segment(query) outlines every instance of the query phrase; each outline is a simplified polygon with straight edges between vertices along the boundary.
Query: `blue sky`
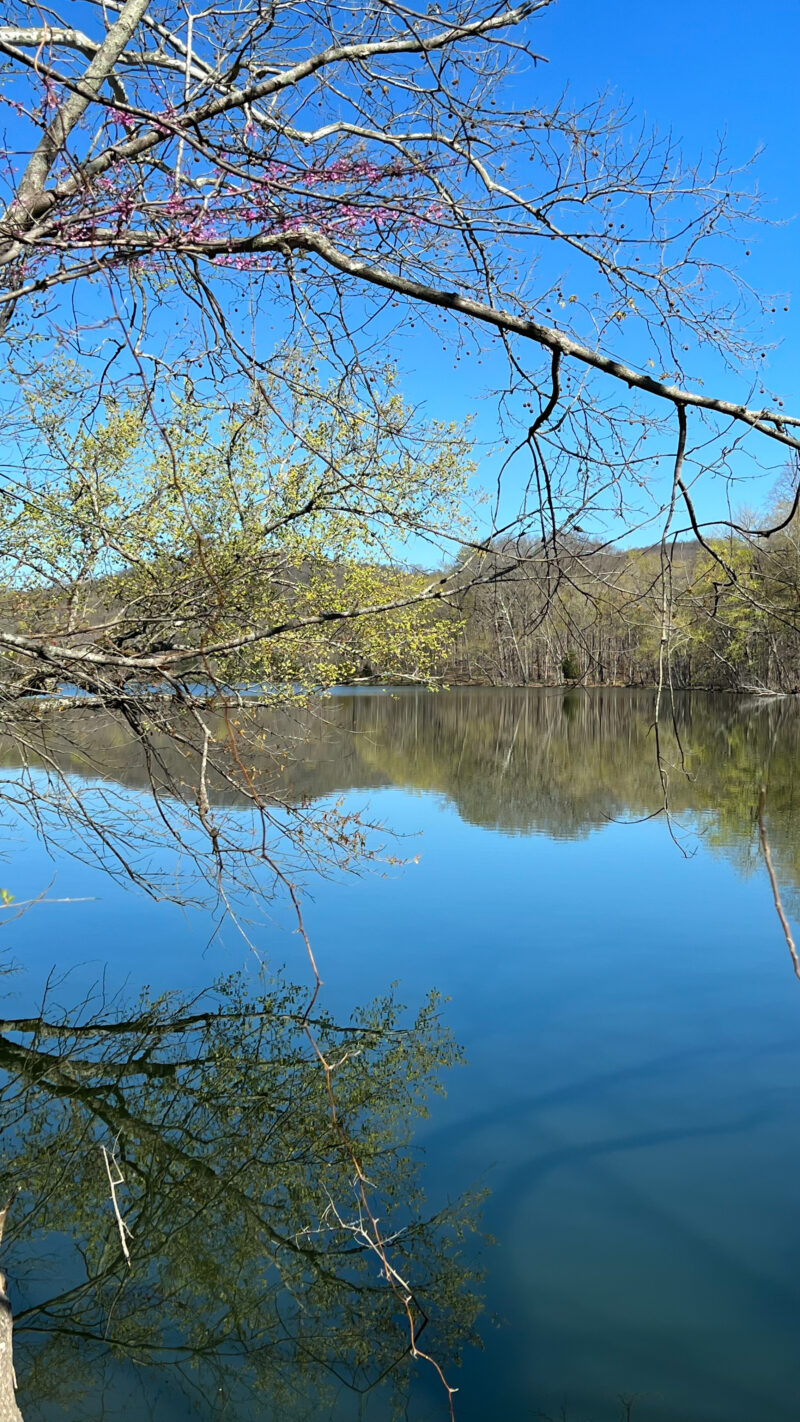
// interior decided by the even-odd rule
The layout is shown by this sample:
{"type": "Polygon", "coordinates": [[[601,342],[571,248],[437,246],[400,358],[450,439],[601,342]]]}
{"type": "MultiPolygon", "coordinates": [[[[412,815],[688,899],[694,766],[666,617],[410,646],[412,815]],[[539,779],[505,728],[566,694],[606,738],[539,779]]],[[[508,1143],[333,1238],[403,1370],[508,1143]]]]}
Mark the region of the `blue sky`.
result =
{"type": "MultiPolygon", "coordinates": [[[[745,162],[759,147],[763,150],[755,171],[767,214],[787,225],[753,234],[748,275],[756,286],[769,291],[789,292],[795,284],[800,252],[800,229],[796,220],[800,207],[798,151],[800,144],[800,99],[793,58],[800,47],[800,7],[795,0],[764,0],[756,6],[743,0],[676,0],[667,7],[616,0],[606,5],[586,0],[562,0],[547,13],[540,28],[551,61],[541,80],[555,94],[566,77],[577,92],[608,85],[633,102],[637,111],[661,129],[671,129],[689,154],[712,150],[720,134],[726,134],[731,158],[745,162]]],[[[775,330],[786,342],[771,362],[775,387],[796,409],[800,401],[800,308],[775,330]]]]}
{"type": "MultiPolygon", "coordinates": [[[[757,289],[780,295],[771,340],[780,343],[767,359],[770,388],[794,413],[800,411],[800,307],[790,302],[800,260],[798,153],[800,146],[800,105],[797,82],[791,70],[800,42],[800,7],[795,0],[765,0],[756,8],[742,0],[675,1],[668,8],[618,0],[603,5],[594,0],[559,0],[533,26],[534,43],[549,60],[530,77],[542,102],[558,96],[567,85],[576,102],[608,89],[632,105],[634,112],[662,131],[671,131],[689,158],[710,153],[725,135],[730,159],[743,163],[761,148],[753,174],[763,201],[763,214],[777,224],[753,230],[746,275],[757,289]]],[[[404,386],[411,398],[425,401],[431,415],[456,418],[478,409],[477,432],[487,442],[497,433],[492,404],[480,398],[491,378],[491,363],[462,362],[457,373],[450,358],[435,362],[434,380],[427,360],[421,361],[403,352],[404,386]]],[[[700,518],[725,516],[724,490],[707,482],[696,498],[700,518]]],[[[741,505],[763,506],[774,484],[773,474],[736,490],[741,505]]],[[[708,390],[730,398],[746,398],[746,382],[727,379],[722,389],[718,374],[709,369],[708,390]]],[[[491,485],[494,477],[493,460],[482,458],[482,478],[491,485]]],[[[525,80],[516,80],[519,99],[531,99],[525,80]]],[[[625,359],[625,343],[621,332],[614,353],[625,359]]]]}

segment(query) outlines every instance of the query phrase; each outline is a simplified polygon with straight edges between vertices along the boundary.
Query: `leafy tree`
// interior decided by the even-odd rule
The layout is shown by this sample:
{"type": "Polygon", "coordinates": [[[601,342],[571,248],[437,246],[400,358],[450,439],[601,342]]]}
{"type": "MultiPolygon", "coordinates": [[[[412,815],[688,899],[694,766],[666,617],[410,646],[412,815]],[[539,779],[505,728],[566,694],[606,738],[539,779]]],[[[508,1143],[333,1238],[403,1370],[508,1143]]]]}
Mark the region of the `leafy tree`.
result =
{"type": "Polygon", "coordinates": [[[578,680],[581,675],[581,666],[577,654],[574,649],[570,648],[563,657],[561,665],[561,670],[565,681],[578,680]]]}
{"type": "Polygon", "coordinates": [[[362,831],[330,809],[316,816],[306,806],[277,805],[270,773],[290,751],[292,726],[256,775],[254,751],[275,728],[261,717],[263,703],[300,702],[310,693],[361,675],[427,681],[442,661],[456,628],[431,612],[430,578],[404,565],[404,544],[425,539],[445,516],[455,528],[473,464],[464,432],[420,421],[402,404],[390,375],[368,410],[343,391],[322,390],[309,368],[302,398],[273,381],[264,401],[228,410],[176,392],[168,417],[157,418],[133,396],[106,400],[89,428],[72,416],[84,396],[76,371],[25,392],[40,437],[23,458],[25,473],[0,508],[6,644],[0,657],[6,734],[24,743],[31,721],[78,698],[83,715],[104,707],[142,746],[160,816],[148,819],[141,805],[110,803],[91,785],[70,788],[46,758],[47,784],[5,787],[5,801],[55,823],[65,815],[68,841],[78,835],[109,867],[153,888],[142,869],[148,841],[165,823],[202,880],[209,853],[215,891],[224,896],[233,881],[253,889],[275,867],[284,880],[292,865],[291,842],[306,865],[332,854],[339,861],[363,847],[362,831]],[[210,814],[210,784],[229,786],[236,813],[210,814]]]}

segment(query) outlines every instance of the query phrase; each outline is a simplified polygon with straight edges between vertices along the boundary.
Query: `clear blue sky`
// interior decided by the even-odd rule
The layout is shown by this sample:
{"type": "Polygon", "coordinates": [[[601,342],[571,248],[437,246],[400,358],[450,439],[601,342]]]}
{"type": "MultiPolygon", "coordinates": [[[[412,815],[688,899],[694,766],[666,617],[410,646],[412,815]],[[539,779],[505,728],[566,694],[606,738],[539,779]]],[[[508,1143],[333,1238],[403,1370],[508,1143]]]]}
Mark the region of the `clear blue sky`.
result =
{"type": "MultiPolygon", "coordinates": [[[[766,216],[784,225],[754,230],[746,276],[762,291],[790,295],[797,286],[800,264],[800,86],[795,72],[800,43],[800,3],[796,0],[764,0],[757,6],[742,0],[676,0],[666,6],[623,0],[559,0],[533,26],[534,43],[550,61],[529,78],[544,103],[568,86],[577,102],[610,88],[653,126],[673,132],[689,158],[710,152],[725,134],[731,160],[745,162],[761,147],[755,173],[766,216]]],[[[496,428],[490,403],[478,404],[491,373],[486,363],[462,362],[457,374],[450,359],[437,360],[434,382],[428,362],[413,358],[411,348],[400,357],[405,367],[403,384],[411,398],[425,400],[431,415],[455,418],[480,407],[478,428],[482,437],[490,440],[496,428]]],[[[800,414],[800,302],[791,302],[788,316],[780,300],[774,337],[781,345],[769,357],[769,389],[784,399],[787,409],[800,414]]],[[[723,491],[698,493],[699,516],[711,518],[724,515],[723,491]]],[[[773,484],[773,475],[756,482],[742,504],[763,505],[773,484]]],[[[729,381],[717,392],[734,398],[748,395],[744,382],[729,381]]],[[[483,477],[493,481],[492,461],[483,460],[483,477]]],[[[614,353],[625,359],[625,343],[621,332],[614,353]]],[[[716,374],[708,386],[716,392],[721,382],[716,374]]]]}

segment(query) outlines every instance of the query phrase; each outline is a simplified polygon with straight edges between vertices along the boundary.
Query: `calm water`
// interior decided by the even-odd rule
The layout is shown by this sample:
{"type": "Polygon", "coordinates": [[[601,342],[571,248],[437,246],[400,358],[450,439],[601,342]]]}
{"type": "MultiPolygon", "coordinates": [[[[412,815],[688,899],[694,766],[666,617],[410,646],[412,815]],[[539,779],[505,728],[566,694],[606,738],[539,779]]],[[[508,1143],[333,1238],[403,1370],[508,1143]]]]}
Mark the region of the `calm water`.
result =
{"type": "MultiPolygon", "coordinates": [[[[339,1022],[394,983],[412,1015],[433,987],[448,997],[442,1015],[468,1059],[446,1071],[446,1098],[433,1097],[426,1121],[410,1110],[417,1059],[371,1058],[351,1089],[391,1137],[412,1130],[431,1216],[465,1194],[486,1191],[479,1229],[456,1242],[452,1224],[431,1222],[408,1247],[408,1268],[433,1306],[424,1339],[458,1389],[455,1415],[464,1422],[563,1416],[570,1422],[612,1422],[630,1398],[635,1422],[796,1422],[800,1414],[800,988],[773,906],[754,819],[760,784],[768,784],[766,823],[785,906],[792,918],[800,885],[800,715],[795,705],[692,696],[675,708],[689,776],[669,738],[671,826],[661,814],[648,694],[483,691],[342,695],[327,702],[302,759],[287,772],[290,795],[345,799],[393,832],[387,852],[412,862],[308,884],[307,921],[325,982],[324,1004],[339,1022]],[[469,1341],[475,1289],[484,1303],[475,1325],[482,1348],[469,1341]],[[461,1338],[462,1365],[450,1365],[461,1338]]],[[[129,1089],[125,1053],[97,1066],[105,1048],[93,1043],[69,1076],[46,1038],[36,1039],[36,1067],[21,1067],[7,1046],[24,1039],[6,1031],[6,1146],[32,1193],[5,1258],[19,1320],[17,1347],[23,1415],[29,1419],[157,1418],[391,1417],[393,1405],[412,1421],[447,1417],[446,1399],[430,1368],[370,1387],[403,1349],[397,1314],[363,1314],[298,1265],[296,1290],[248,1274],[260,1245],[235,1180],[246,1179],[256,1118],[247,1104],[224,1128],[238,1143],[222,1209],[212,1184],[172,1169],[166,1208],[152,1182],[167,1180],[164,1150],[187,1149],[167,1111],[184,1108],[175,1075],[129,1089]],[[153,1256],[143,1276],[103,1273],[115,1227],[88,1117],[94,1112],[123,1153],[133,1117],[163,1122],[162,1139],[143,1133],[122,1203],[153,1189],[153,1212],[137,1225],[153,1256]],[[236,1346],[196,1332],[214,1308],[239,1310],[236,1346]],[[364,1361],[355,1341],[365,1318],[370,1341],[364,1361]],[[251,1377],[248,1348],[262,1360],[251,1377]]],[[[259,990],[258,962],[229,923],[214,935],[211,917],[124,891],[91,865],[42,849],[33,831],[9,822],[4,876],[18,899],[42,893],[89,901],[40,905],[5,928],[4,948],[19,970],[4,980],[7,1017],[37,1012],[49,973],[49,1017],[94,994],[84,1021],[120,992],[202,991],[217,975],[242,968],[248,990],[259,990]]],[[[244,1103],[285,1092],[287,1115],[314,1108],[310,1077],[287,1071],[283,1039],[273,1043],[274,1072],[257,1087],[241,1069],[246,1043],[199,1044],[202,1071],[238,1071],[222,1085],[244,1103]]],[[[319,1165],[306,1161],[302,1132],[285,1140],[275,1124],[273,1221],[289,1218],[296,1199],[319,1165]]],[[[282,904],[249,931],[269,969],[307,983],[306,963],[282,904]]],[[[135,798],[143,779],[135,754],[101,729],[92,733],[93,753],[135,798]]],[[[213,1093],[200,1073],[190,1133],[222,1157],[207,1124],[213,1093]]],[[[73,729],[52,751],[81,776],[81,732],[73,729]]]]}

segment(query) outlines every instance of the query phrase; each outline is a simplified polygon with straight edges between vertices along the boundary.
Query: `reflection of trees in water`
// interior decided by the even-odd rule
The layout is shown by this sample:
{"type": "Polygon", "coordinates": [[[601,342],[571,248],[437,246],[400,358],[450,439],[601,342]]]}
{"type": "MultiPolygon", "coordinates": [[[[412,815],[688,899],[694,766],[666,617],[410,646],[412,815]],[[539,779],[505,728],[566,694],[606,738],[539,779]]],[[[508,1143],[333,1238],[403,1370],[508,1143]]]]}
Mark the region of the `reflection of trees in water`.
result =
{"type": "MultiPolygon", "coordinates": [[[[82,1419],[105,1416],[144,1366],[164,1368],[168,1381],[218,1416],[225,1401],[236,1417],[324,1415],[342,1390],[363,1394],[377,1388],[385,1411],[409,1386],[408,1330],[402,1302],[388,1284],[355,1188],[352,1154],[332,1120],[324,1076],[303,1034],[302,993],[276,980],[254,1001],[233,978],[202,1003],[142,1000],[133,1010],[72,1013],[67,1021],[46,1004],[40,1017],[0,1023],[0,1062],[5,1143],[0,1192],[22,1184],[7,1227],[3,1256],[15,1309],[16,1362],[25,1422],[74,1407],[82,1419]],[[100,1146],[112,1152],[126,1183],[117,1190],[120,1212],[131,1233],[127,1267],[100,1146]]],[[[468,1204],[427,1220],[411,1136],[429,1092],[458,1055],[430,1000],[410,1026],[400,1027],[400,1008],[387,998],[340,1027],[322,1018],[314,1029],[334,1068],[337,1111],[371,1185],[371,1199],[392,1264],[410,1284],[413,1319],[443,1362],[451,1362],[471,1333],[477,1306],[470,1269],[460,1260],[458,1239],[471,1214],[468,1204]]]]}
{"type": "MultiPolygon", "coordinates": [[[[489,828],[521,833],[542,832],[556,838],[582,836],[610,819],[654,815],[662,805],[653,734],[654,693],[620,690],[562,693],[550,691],[470,689],[437,694],[402,694],[394,698],[354,698],[349,709],[365,780],[379,771],[392,782],[448,796],[465,820],[489,828]]],[[[674,812],[703,827],[707,842],[731,855],[742,869],[761,864],[755,816],[761,784],[768,783],[767,815],[771,842],[782,874],[800,886],[800,714],[795,700],[754,700],[696,693],[675,697],[674,724],[662,725],[663,752],[668,766],[670,803],[674,812]],[[681,766],[681,748],[685,754],[687,774],[681,766]]]]}
{"type": "MultiPolygon", "coordinates": [[[[285,771],[296,768],[302,781],[310,758],[322,777],[331,733],[324,700],[309,706],[291,699],[268,707],[247,700],[234,712],[215,703],[198,725],[192,711],[173,705],[168,724],[140,733],[121,708],[36,706],[0,736],[0,820],[7,841],[26,825],[43,843],[101,867],[117,880],[136,885],[152,895],[226,908],[238,895],[270,900],[274,888],[303,876],[346,867],[367,856],[364,826],[358,816],[315,803],[296,790],[285,771]]],[[[344,750],[339,724],[334,735],[338,779],[344,750]]],[[[326,787],[318,784],[314,793],[317,799],[326,787]]]]}
{"type": "MultiPolygon", "coordinates": [[[[470,823],[509,832],[542,832],[557,838],[581,836],[615,818],[657,813],[661,800],[653,734],[654,692],[617,689],[564,692],[554,690],[473,688],[434,693],[422,691],[334,696],[308,709],[260,713],[259,743],[252,756],[277,799],[297,804],[341,791],[395,784],[447,796],[470,823]]],[[[768,781],[768,828],[781,871],[800,885],[800,847],[795,827],[800,809],[800,715],[794,699],[757,700],[701,693],[681,693],[674,701],[675,722],[690,774],[682,771],[680,750],[671,727],[671,708],[662,711],[662,740],[669,773],[670,802],[675,813],[702,819],[708,841],[730,852],[743,867],[760,861],[754,823],[760,785],[768,781]]],[[[133,791],[148,788],[143,752],[132,736],[104,713],[65,713],[45,729],[50,761],[75,775],[98,774],[133,791]]],[[[230,783],[212,786],[213,802],[235,808],[237,800],[230,783]]],[[[0,746],[0,760],[13,773],[16,751],[0,746]]],[[[184,778],[191,778],[191,760],[180,767],[184,778]]],[[[319,850],[324,832],[307,840],[319,850]]]]}

